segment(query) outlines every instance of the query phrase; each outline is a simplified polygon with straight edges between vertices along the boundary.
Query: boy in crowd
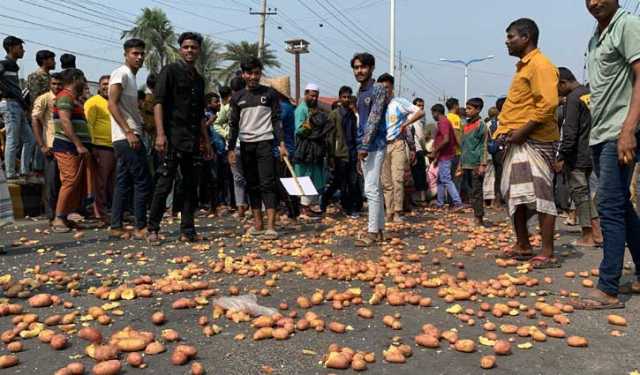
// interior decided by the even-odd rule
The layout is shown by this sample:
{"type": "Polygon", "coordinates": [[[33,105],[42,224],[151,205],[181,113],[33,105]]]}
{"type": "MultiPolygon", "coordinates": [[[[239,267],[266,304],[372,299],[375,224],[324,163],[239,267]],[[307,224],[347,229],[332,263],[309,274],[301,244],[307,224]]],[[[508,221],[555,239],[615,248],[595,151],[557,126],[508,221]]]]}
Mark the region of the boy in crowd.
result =
{"type": "Polygon", "coordinates": [[[457,143],[455,132],[451,123],[444,114],[445,110],[441,104],[436,104],[431,109],[432,115],[437,124],[436,132],[433,149],[430,157],[436,160],[438,169],[437,192],[436,207],[443,208],[445,203],[445,193],[448,193],[453,205],[454,210],[462,208],[462,204],[458,190],[455,185],[452,178],[452,164],[455,158],[457,143]]]}

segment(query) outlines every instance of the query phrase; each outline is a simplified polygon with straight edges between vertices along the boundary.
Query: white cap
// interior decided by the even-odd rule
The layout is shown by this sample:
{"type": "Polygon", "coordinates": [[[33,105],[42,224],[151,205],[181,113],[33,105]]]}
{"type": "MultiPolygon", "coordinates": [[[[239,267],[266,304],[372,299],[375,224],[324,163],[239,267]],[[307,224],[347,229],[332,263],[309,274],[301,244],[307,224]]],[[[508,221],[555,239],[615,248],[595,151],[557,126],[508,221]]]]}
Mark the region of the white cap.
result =
{"type": "Polygon", "coordinates": [[[308,83],[305,88],[305,91],[314,91],[319,92],[319,86],[317,84],[313,83],[308,83]]]}

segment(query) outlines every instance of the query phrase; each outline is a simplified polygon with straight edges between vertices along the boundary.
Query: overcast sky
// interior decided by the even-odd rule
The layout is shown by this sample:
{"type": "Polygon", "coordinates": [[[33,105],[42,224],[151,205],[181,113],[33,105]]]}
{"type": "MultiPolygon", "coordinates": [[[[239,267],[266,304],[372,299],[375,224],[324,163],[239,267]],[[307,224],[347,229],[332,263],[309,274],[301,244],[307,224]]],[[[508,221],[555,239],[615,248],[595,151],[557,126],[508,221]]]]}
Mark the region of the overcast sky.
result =
{"type": "MultiPolygon", "coordinates": [[[[584,51],[595,24],[582,0],[397,0],[397,51],[402,57],[402,96],[423,96],[430,104],[443,95],[464,97],[463,68],[441,63],[440,58],[466,59],[494,55],[495,59],[472,66],[469,91],[469,96],[486,96],[487,101],[495,101],[493,97],[506,94],[517,60],[507,55],[504,43],[506,26],[517,18],[528,17],[537,21],[541,31],[540,47],[556,65],[569,67],[580,80],[583,76],[584,51]]],[[[131,23],[144,7],[158,7],[164,10],[178,31],[193,30],[208,34],[222,43],[243,40],[256,41],[258,36],[258,16],[249,14],[249,8],[259,9],[260,0],[45,0],[1,0],[0,5],[0,36],[9,33],[27,39],[25,60],[21,61],[22,77],[36,68],[34,58],[36,50],[48,48],[60,55],[66,49],[91,56],[78,56],[78,64],[92,80],[114,69],[122,58],[120,35],[122,30],[130,28],[131,23]]],[[[336,95],[338,87],[344,84],[356,86],[348,62],[355,52],[366,50],[374,54],[377,60],[376,75],[389,70],[389,0],[269,0],[268,7],[277,8],[277,15],[269,16],[267,24],[267,42],[276,50],[283,67],[268,72],[273,75],[289,74],[293,78],[293,56],[285,52],[285,40],[302,37],[310,42],[310,53],[302,56],[302,85],[313,80],[321,86],[321,95],[336,95]]],[[[639,0],[620,0],[622,4],[634,9],[639,0]]]]}

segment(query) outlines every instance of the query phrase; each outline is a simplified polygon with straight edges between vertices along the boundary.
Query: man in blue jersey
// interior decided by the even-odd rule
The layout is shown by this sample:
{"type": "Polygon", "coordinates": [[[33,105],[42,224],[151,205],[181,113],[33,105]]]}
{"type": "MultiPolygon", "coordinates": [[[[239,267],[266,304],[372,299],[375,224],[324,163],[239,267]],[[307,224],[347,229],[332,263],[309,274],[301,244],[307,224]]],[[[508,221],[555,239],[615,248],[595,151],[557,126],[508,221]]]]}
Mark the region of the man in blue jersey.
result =
{"type": "Polygon", "coordinates": [[[386,138],[387,146],[381,174],[385,204],[387,211],[386,221],[401,222],[405,220],[402,215],[403,209],[405,170],[415,162],[416,149],[413,135],[411,131],[410,125],[424,117],[424,111],[419,108],[406,99],[394,96],[394,77],[386,73],[378,77],[378,82],[383,84],[388,95],[391,99],[387,107],[385,119],[386,129],[386,138]],[[407,153],[407,146],[410,151],[407,153]]]}

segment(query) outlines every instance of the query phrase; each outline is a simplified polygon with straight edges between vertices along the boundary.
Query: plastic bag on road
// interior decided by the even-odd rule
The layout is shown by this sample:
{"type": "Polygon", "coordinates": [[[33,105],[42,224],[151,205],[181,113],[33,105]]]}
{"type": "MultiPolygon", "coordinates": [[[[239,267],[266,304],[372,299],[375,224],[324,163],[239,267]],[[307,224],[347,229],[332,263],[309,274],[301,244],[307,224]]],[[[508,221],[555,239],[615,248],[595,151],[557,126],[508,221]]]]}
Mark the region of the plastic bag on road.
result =
{"type": "Polygon", "coordinates": [[[212,305],[217,305],[226,310],[232,310],[243,311],[253,316],[259,316],[263,315],[270,316],[276,314],[278,310],[268,307],[262,306],[257,303],[257,297],[253,294],[248,294],[244,295],[231,297],[222,297],[214,300],[212,305]]]}

